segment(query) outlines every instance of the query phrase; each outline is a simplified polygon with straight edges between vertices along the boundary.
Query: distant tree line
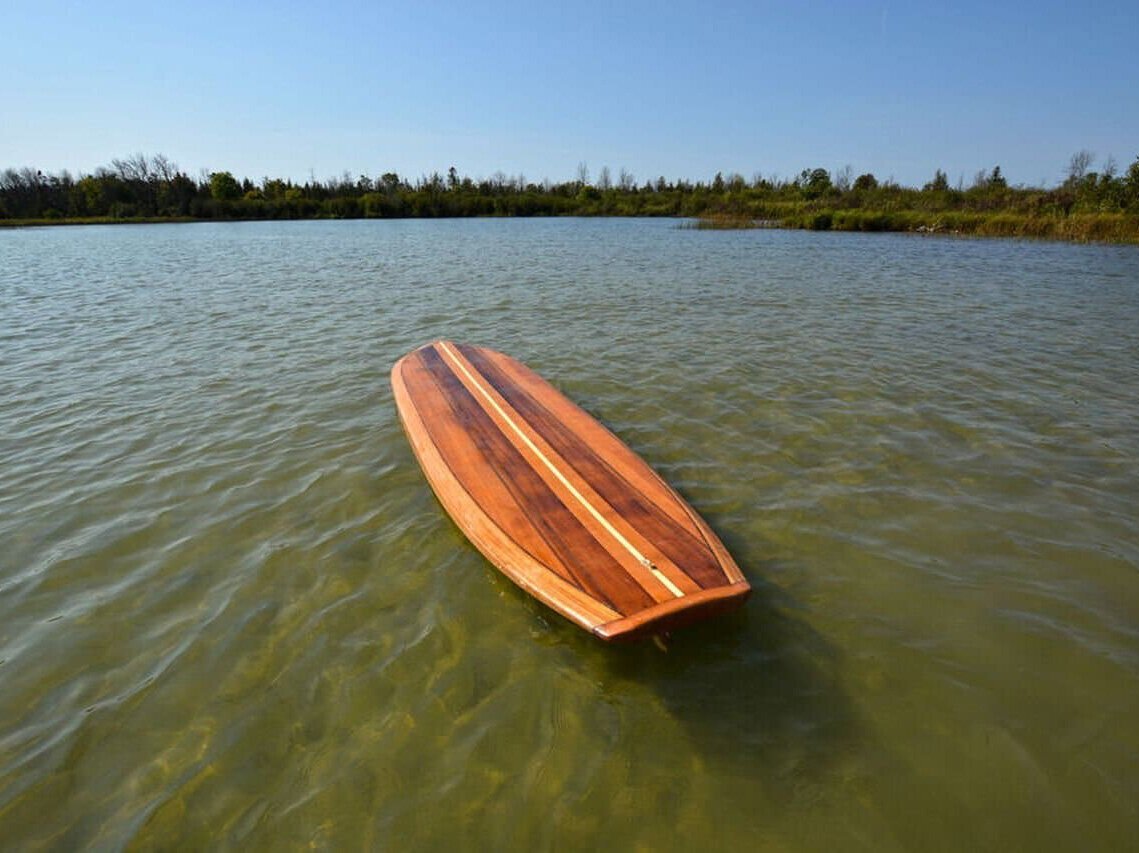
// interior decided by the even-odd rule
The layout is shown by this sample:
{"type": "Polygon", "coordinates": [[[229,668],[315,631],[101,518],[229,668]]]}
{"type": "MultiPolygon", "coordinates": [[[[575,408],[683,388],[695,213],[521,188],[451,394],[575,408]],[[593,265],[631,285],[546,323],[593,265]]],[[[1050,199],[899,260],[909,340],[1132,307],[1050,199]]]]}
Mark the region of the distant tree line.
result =
{"type": "Polygon", "coordinates": [[[639,182],[623,168],[615,180],[606,166],[593,181],[585,164],[579,165],[575,179],[558,183],[533,181],[500,173],[478,180],[459,175],[455,168],[410,180],[392,172],[301,183],[267,176],[257,183],[225,171],[203,173],[193,179],[165,156],[136,154],[75,178],[66,171],[51,175],[28,167],[0,172],[0,220],[64,220],[388,218],[413,217],[528,216],[677,216],[748,220],[811,228],[855,227],[864,230],[938,230],[938,223],[969,225],[970,217],[1001,215],[1036,221],[1056,221],[1083,214],[1118,219],[1139,234],[1133,219],[1139,216],[1139,157],[1122,173],[1110,158],[1098,172],[1092,169],[1094,157],[1084,150],[1072,156],[1065,179],[1053,188],[1010,186],[998,166],[977,173],[967,187],[962,179],[953,186],[940,168],[922,188],[903,186],[868,173],[855,176],[850,166],[833,173],[823,168],[805,169],[791,179],[719,173],[709,182],[659,179],[639,182]]]}

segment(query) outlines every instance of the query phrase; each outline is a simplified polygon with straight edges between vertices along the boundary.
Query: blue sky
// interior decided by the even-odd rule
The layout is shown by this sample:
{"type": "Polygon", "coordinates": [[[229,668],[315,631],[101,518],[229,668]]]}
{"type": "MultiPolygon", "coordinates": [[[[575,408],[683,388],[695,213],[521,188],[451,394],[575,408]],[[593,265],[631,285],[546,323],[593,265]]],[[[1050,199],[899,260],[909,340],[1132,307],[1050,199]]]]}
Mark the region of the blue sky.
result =
{"type": "Polygon", "coordinates": [[[164,153],[188,173],[228,169],[239,177],[308,179],[396,171],[410,179],[451,167],[478,179],[500,171],[532,180],[572,178],[583,161],[595,177],[602,166],[630,171],[639,179],[709,179],[718,171],[791,177],[805,168],[851,169],[921,185],[940,167],[954,182],[999,164],[1011,183],[1055,184],[1075,150],[1091,150],[1100,166],[1110,154],[1122,170],[1139,155],[1139,3],[705,2],[602,3],[258,2],[10,2],[0,9],[0,166],[85,172],[135,152],[164,153]]]}

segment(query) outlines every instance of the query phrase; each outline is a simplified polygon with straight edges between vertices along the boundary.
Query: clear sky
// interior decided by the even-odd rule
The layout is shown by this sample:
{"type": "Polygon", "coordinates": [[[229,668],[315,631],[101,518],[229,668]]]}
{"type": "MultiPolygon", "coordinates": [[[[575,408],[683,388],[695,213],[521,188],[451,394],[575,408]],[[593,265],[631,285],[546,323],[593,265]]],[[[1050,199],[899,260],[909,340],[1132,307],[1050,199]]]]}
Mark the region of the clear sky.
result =
{"type": "Polygon", "coordinates": [[[478,179],[499,171],[533,180],[574,178],[582,161],[595,177],[602,166],[631,171],[640,182],[658,177],[709,180],[717,171],[792,177],[805,168],[851,169],[918,186],[942,168],[953,183],[999,164],[1010,183],[1053,185],[1062,178],[1071,154],[1084,148],[1124,169],[1139,155],[1139,0],[1124,2],[746,2],[349,2],[180,2],[8,0],[0,8],[0,166],[87,172],[132,153],[164,154],[193,176],[204,170],[230,170],[239,178],[285,177],[300,180],[395,171],[411,179],[450,167],[478,179]]]}

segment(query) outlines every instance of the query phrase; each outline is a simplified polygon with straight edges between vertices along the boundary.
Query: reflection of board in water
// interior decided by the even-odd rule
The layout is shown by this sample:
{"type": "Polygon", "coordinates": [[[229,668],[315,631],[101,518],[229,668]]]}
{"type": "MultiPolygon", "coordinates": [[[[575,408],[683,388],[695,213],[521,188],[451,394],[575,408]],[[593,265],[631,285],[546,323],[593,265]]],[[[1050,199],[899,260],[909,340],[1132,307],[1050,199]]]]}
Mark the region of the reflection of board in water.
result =
{"type": "Polygon", "coordinates": [[[718,537],[684,500],[612,433],[520,362],[489,349],[439,341],[409,353],[392,368],[392,381],[397,407],[409,440],[437,497],[472,543],[515,583],[569,619],[607,641],[659,633],[740,605],[751,589],[718,537]]]}

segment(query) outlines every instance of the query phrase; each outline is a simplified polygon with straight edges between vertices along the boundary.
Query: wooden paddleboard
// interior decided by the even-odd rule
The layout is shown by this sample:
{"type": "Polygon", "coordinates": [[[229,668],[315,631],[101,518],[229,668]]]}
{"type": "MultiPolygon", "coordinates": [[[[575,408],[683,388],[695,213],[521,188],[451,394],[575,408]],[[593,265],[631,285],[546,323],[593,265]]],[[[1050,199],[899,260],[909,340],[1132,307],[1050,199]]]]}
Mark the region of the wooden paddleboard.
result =
{"type": "Polygon", "coordinates": [[[695,511],[615,435],[523,364],[494,350],[439,340],[407,354],[394,365],[391,376],[396,404],[407,436],[437,498],[469,540],[512,581],[557,612],[606,641],[660,633],[734,607],[744,601],[751,588],[721,542],[695,511]]]}

